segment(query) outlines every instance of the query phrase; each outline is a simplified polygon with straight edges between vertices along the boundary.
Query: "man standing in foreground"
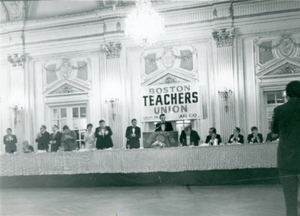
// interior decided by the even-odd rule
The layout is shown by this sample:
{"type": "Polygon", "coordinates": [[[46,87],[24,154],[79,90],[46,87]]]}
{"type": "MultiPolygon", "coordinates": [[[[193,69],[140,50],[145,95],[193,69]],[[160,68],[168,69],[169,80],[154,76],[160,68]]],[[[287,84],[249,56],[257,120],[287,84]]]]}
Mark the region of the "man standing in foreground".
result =
{"type": "Polygon", "coordinates": [[[279,143],[277,156],[279,173],[283,189],[285,199],[286,209],[286,216],[298,216],[297,209],[298,199],[298,190],[300,174],[300,81],[291,81],[286,87],[286,93],[288,102],[282,105],[275,108],[274,113],[272,125],[272,132],[279,135],[280,138],[279,143]]]}

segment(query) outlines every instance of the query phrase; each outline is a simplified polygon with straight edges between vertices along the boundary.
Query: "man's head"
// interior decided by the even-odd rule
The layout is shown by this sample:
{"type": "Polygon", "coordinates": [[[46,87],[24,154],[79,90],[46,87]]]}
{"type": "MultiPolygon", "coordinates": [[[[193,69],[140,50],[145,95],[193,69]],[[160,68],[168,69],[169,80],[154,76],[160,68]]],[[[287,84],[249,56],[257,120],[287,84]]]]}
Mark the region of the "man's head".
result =
{"type": "Polygon", "coordinates": [[[64,128],[63,129],[64,133],[68,133],[70,130],[68,126],[66,125],[62,127],[64,128]]]}
{"type": "Polygon", "coordinates": [[[256,135],[258,134],[258,128],[255,126],[254,125],[251,129],[251,132],[256,135]]]}
{"type": "Polygon", "coordinates": [[[42,133],[46,131],[46,126],[45,125],[41,125],[40,130],[42,133]]]}
{"type": "Polygon", "coordinates": [[[137,120],[136,119],[132,119],[132,121],[131,122],[133,127],[136,127],[137,123],[137,120]]]}
{"type": "Polygon", "coordinates": [[[160,114],[159,119],[160,117],[161,122],[165,122],[166,118],[165,114],[160,114]]]}
{"type": "Polygon", "coordinates": [[[212,127],[209,129],[209,133],[210,137],[212,134],[216,134],[216,128],[212,127]]]}
{"type": "Polygon", "coordinates": [[[101,128],[105,127],[105,121],[104,120],[100,120],[99,123],[100,127],[103,127],[101,128]]]}
{"type": "Polygon", "coordinates": [[[26,149],[29,145],[28,141],[23,141],[23,147],[26,147],[26,149]]]}
{"type": "Polygon", "coordinates": [[[239,127],[235,127],[235,130],[234,128],[233,133],[238,133],[239,135],[240,131],[240,128],[239,127]]]}
{"type": "Polygon", "coordinates": [[[293,98],[300,98],[300,81],[291,81],[291,82],[287,84],[286,89],[286,94],[288,99],[293,98]]]}
{"type": "Polygon", "coordinates": [[[190,132],[192,129],[192,127],[189,123],[189,125],[184,128],[184,129],[186,132],[190,132]]]}
{"type": "Polygon", "coordinates": [[[55,132],[59,129],[57,125],[53,125],[52,127],[52,131],[55,132]]]}
{"type": "Polygon", "coordinates": [[[90,131],[92,130],[93,126],[93,124],[89,123],[87,126],[87,130],[90,131]]]}
{"type": "Polygon", "coordinates": [[[11,128],[7,128],[6,133],[7,131],[7,135],[11,135],[12,133],[12,129],[11,128]]]}

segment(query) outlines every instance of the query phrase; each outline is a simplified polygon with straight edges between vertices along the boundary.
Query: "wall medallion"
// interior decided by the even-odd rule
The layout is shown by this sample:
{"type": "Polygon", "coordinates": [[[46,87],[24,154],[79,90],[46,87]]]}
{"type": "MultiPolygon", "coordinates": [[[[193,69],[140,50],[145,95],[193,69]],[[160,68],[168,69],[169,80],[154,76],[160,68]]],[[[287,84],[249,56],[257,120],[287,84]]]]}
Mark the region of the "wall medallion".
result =
{"type": "Polygon", "coordinates": [[[289,34],[285,35],[282,35],[279,40],[279,49],[282,55],[287,56],[289,56],[293,51],[295,46],[295,42],[291,35],[289,34]]]}
{"type": "Polygon", "coordinates": [[[176,58],[174,53],[172,49],[172,47],[167,47],[169,48],[165,48],[165,50],[161,58],[163,63],[164,63],[165,66],[169,68],[173,66],[174,63],[176,58]]]}
{"type": "Polygon", "coordinates": [[[71,63],[70,65],[70,60],[66,58],[64,58],[62,64],[60,68],[60,71],[63,77],[67,79],[68,78],[71,76],[73,69],[71,63]]]}

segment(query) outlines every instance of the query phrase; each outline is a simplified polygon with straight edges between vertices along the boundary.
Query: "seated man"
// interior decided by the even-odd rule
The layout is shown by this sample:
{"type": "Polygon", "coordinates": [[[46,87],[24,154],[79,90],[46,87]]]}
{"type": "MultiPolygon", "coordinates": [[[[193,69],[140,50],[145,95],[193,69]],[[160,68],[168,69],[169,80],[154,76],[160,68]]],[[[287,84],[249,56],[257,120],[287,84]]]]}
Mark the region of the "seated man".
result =
{"type": "Polygon", "coordinates": [[[240,129],[239,127],[235,127],[234,131],[233,129],[233,133],[230,137],[228,141],[228,143],[237,143],[244,144],[244,139],[243,135],[240,134],[240,129]]]}
{"type": "Polygon", "coordinates": [[[185,127],[180,136],[180,144],[181,142],[183,146],[188,146],[193,145],[198,146],[199,144],[200,138],[197,132],[197,131],[192,130],[192,129],[191,125],[189,125],[185,127]]]}
{"type": "Polygon", "coordinates": [[[159,118],[160,118],[161,122],[157,123],[156,125],[155,132],[160,131],[173,131],[172,123],[171,122],[167,122],[166,119],[166,118],[165,114],[161,114],[159,118]]]}
{"type": "Polygon", "coordinates": [[[267,134],[267,137],[266,142],[271,142],[280,140],[279,139],[279,135],[277,134],[273,134],[275,133],[271,132],[267,134]]]}
{"type": "Polygon", "coordinates": [[[23,144],[23,153],[30,153],[34,152],[34,150],[33,146],[29,145],[28,141],[24,141],[23,144]]]}
{"type": "Polygon", "coordinates": [[[206,143],[212,145],[214,145],[214,142],[216,139],[219,146],[221,142],[222,144],[222,140],[220,135],[218,133],[217,135],[216,128],[213,127],[209,129],[209,134],[206,138],[205,144],[206,143]]]}
{"type": "Polygon", "coordinates": [[[247,141],[249,142],[247,143],[263,143],[263,138],[262,134],[258,133],[258,128],[255,126],[254,125],[251,129],[252,133],[248,135],[247,141]]]}

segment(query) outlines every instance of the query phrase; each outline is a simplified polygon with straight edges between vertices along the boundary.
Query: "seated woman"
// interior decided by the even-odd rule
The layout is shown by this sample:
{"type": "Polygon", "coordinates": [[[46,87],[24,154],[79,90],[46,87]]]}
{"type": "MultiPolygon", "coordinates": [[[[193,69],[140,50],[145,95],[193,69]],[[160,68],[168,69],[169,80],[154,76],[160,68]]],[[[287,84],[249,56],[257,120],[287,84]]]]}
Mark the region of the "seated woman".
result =
{"type": "Polygon", "coordinates": [[[24,141],[23,144],[23,153],[30,153],[34,152],[34,150],[33,146],[29,145],[28,141],[24,141]]]}
{"type": "Polygon", "coordinates": [[[61,140],[61,144],[64,148],[64,151],[69,151],[76,150],[77,146],[76,139],[76,135],[75,131],[71,131],[67,125],[66,124],[63,128],[63,131],[61,140]]]}
{"type": "Polygon", "coordinates": [[[216,128],[213,127],[209,129],[209,134],[206,138],[206,139],[205,143],[210,145],[214,145],[215,139],[216,141],[219,146],[221,142],[222,144],[222,140],[220,135],[218,134],[217,133],[216,128]]]}
{"type": "Polygon", "coordinates": [[[254,125],[251,129],[252,133],[248,135],[247,141],[251,144],[252,143],[263,143],[263,138],[262,134],[258,133],[258,128],[255,126],[254,125]]]}
{"type": "Polygon", "coordinates": [[[271,132],[267,134],[267,137],[266,142],[274,142],[279,140],[279,135],[277,134],[273,134],[275,133],[271,132]]]}
{"type": "Polygon", "coordinates": [[[88,124],[87,126],[87,130],[84,134],[85,149],[92,150],[94,147],[95,149],[95,133],[91,130],[93,129],[93,125],[92,124],[88,124]]]}
{"type": "Polygon", "coordinates": [[[235,127],[234,131],[233,129],[233,133],[230,137],[228,141],[228,143],[237,143],[244,144],[244,139],[243,135],[240,134],[240,129],[239,127],[235,127]]]}
{"type": "Polygon", "coordinates": [[[184,146],[188,146],[192,145],[197,146],[199,145],[200,138],[197,132],[193,130],[192,129],[191,125],[186,126],[188,127],[183,128],[185,129],[181,132],[180,139],[180,143],[184,146]]]}

